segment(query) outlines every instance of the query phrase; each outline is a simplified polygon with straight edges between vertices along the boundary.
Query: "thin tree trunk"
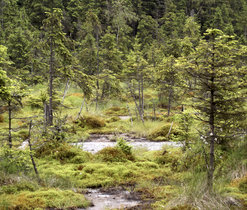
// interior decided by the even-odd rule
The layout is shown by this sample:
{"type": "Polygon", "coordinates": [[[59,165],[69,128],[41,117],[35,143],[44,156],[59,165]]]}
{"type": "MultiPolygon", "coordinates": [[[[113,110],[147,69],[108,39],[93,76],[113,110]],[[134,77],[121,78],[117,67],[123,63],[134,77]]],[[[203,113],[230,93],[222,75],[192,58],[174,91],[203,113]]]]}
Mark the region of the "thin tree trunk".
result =
{"type": "Polygon", "coordinates": [[[96,37],[97,53],[97,74],[96,89],[96,105],[95,109],[97,110],[98,108],[99,92],[99,35],[97,32],[96,37]]]}
{"type": "MultiPolygon", "coordinates": [[[[215,109],[214,94],[214,90],[211,90],[210,101],[210,117],[209,121],[210,125],[210,153],[209,162],[208,179],[208,185],[209,191],[212,191],[213,187],[213,183],[214,165],[215,158],[214,156],[215,132],[214,117],[215,119],[215,109]]],[[[212,77],[211,79],[212,85],[214,82],[214,77],[212,77]]]]}
{"type": "Polygon", "coordinates": [[[30,156],[34,170],[37,177],[39,183],[41,183],[41,181],[36,165],[35,161],[32,154],[32,150],[31,139],[30,141],[31,137],[32,121],[32,119],[29,124],[29,129],[28,140],[27,138],[29,146],[30,156]]]}
{"type": "Polygon", "coordinates": [[[85,96],[81,105],[80,110],[77,116],[76,120],[79,119],[81,113],[84,105],[85,100],[85,96]]]}
{"type": "Polygon", "coordinates": [[[9,148],[12,148],[12,113],[11,100],[9,100],[8,103],[8,113],[9,117],[8,115],[9,120],[8,118],[9,122],[9,126],[8,130],[9,130],[8,140],[9,148]]]}
{"type": "Polygon", "coordinates": [[[49,108],[46,102],[43,103],[44,109],[44,133],[46,133],[47,121],[48,123],[49,115],[49,108]]]}
{"type": "Polygon", "coordinates": [[[4,0],[1,0],[1,10],[0,8],[1,14],[0,13],[1,17],[1,28],[3,32],[4,30],[4,23],[3,14],[4,4],[4,0]]]}
{"type": "Polygon", "coordinates": [[[85,104],[86,112],[90,112],[89,111],[86,100],[85,98],[85,104]]]}
{"type": "Polygon", "coordinates": [[[171,87],[169,91],[168,105],[168,116],[170,116],[171,108],[172,98],[173,92],[171,87]]]}
{"type": "Polygon", "coordinates": [[[50,80],[49,83],[49,125],[53,125],[53,106],[52,108],[53,102],[53,75],[54,56],[53,44],[53,40],[51,40],[50,47],[50,60],[49,77],[50,77],[49,80],[50,80]]]}
{"type": "Polygon", "coordinates": [[[117,48],[119,48],[118,44],[119,40],[119,32],[120,28],[119,30],[119,25],[118,23],[117,29],[117,33],[116,40],[117,48]]]}
{"type": "Polygon", "coordinates": [[[153,103],[153,118],[155,122],[156,120],[156,109],[154,101],[153,103]]]}
{"type": "Polygon", "coordinates": [[[64,91],[64,92],[61,104],[63,104],[65,98],[70,86],[69,83],[69,79],[68,77],[66,84],[64,91]]]}
{"type": "Polygon", "coordinates": [[[142,105],[141,92],[141,86],[140,75],[138,75],[138,92],[139,106],[139,110],[142,111],[142,106],[141,103],[142,105]]]}
{"type": "Polygon", "coordinates": [[[169,138],[173,125],[173,121],[172,121],[168,134],[167,133],[167,138],[169,138]]]}
{"type": "Polygon", "coordinates": [[[133,126],[133,122],[132,115],[129,108],[128,104],[127,103],[127,107],[131,121],[131,125],[133,126]]]}
{"type": "MultiPolygon", "coordinates": [[[[131,89],[130,84],[129,87],[130,91],[135,103],[137,109],[142,122],[144,125],[144,121],[143,116],[141,112],[140,105],[139,107],[140,103],[139,105],[137,104],[135,96],[132,90],[131,89]]],[[[139,100],[140,102],[140,97],[139,100]]]]}
{"type": "Polygon", "coordinates": [[[135,109],[136,119],[139,120],[139,117],[136,106],[135,105],[135,109]]]}
{"type": "Polygon", "coordinates": [[[141,107],[143,117],[144,115],[144,89],[143,82],[144,84],[143,77],[143,71],[141,74],[141,107]]]}

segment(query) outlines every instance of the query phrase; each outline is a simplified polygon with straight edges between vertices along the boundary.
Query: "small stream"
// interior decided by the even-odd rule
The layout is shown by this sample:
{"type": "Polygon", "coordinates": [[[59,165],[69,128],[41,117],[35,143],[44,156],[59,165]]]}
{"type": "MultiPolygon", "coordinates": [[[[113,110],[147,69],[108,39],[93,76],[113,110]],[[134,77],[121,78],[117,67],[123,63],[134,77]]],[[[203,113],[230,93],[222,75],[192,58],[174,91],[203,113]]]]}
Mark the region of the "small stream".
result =
{"type": "Polygon", "coordinates": [[[86,192],[85,197],[89,200],[93,202],[93,206],[86,208],[88,210],[96,210],[115,209],[124,209],[134,207],[140,204],[141,202],[137,197],[135,200],[135,196],[133,196],[130,192],[120,189],[116,189],[108,191],[104,191],[101,189],[88,189],[87,194],[86,192]]]}
{"type": "MultiPolygon", "coordinates": [[[[84,150],[94,154],[106,147],[113,147],[117,144],[115,140],[117,136],[111,135],[102,135],[94,134],[90,136],[90,137],[87,141],[83,142],[75,143],[74,145],[78,146],[84,150]]],[[[162,149],[164,145],[176,147],[182,147],[181,143],[175,142],[168,142],[170,141],[162,142],[158,142],[150,141],[144,138],[138,138],[130,136],[127,134],[121,134],[117,137],[121,137],[123,138],[134,148],[142,148],[146,149],[150,151],[156,150],[160,150],[162,149]]]]}
{"type": "MultiPolygon", "coordinates": [[[[86,198],[92,202],[93,206],[87,208],[87,210],[94,210],[117,209],[124,209],[135,208],[142,209],[141,205],[143,205],[143,201],[138,198],[133,194],[123,189],[118,189],[105,191],[101,189],[89,189],[85,195],[86,198]]],[[[128,134],[120,134],[116,136],[111,134],[106,135],[98,134],[92,134],[89,139],[84,142],[73,144],[78,146],[84,150],[92,153],[96,153],[106,147],[113,147],[117,144],[116,141],[117,138],[121,137],[127,141],[134,148],[144,148],[147,150],[161,150],[165,144],[170,146],[177,147],[182,146],[181,143],[173,142],[158,142],[150,141],[144,138],[139,138],[132,136],[128,134]]]]}
{"type": "MultiPolygon", "coordinates": [[[[76,145],[84,150],[94,154],[106,147],[112,147],[116,146],[116,139],[120,137],[124,139],[134,148],[143,148],[147,150],[160,150],[166,145],[176,147],[181,147],[183,144],[176,142],[158,142],[150,141],[145,138],[135,137],[129,134],[121,134],[117,135],[109,134],[105,135],[99,134],[92,134],[86,142],[72,143],[72,145],[76,145]]],[[[92,206],[88,207],[87,210],[94,210],[117,209],[123,209],[136,208],[141,209],[141,205],[143,205],[143,201],[142,201],[133,194],[123,189],[113,189],[105,191],[102,189],[87,189],[85,196],[88,200],[92,202],[92,206]]],[[[27,141],[24,141],[19,148],[24,149],[27,145],[27,141]]]]}

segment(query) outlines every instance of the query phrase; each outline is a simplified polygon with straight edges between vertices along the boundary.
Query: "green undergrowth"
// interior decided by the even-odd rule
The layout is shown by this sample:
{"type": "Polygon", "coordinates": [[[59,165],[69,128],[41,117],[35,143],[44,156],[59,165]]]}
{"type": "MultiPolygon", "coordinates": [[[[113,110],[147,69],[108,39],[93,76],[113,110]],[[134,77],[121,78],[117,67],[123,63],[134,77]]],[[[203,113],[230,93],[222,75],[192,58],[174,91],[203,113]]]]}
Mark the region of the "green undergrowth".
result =
{"type": "Polygon", "coordinates": [[[62,163],[81,163],[86,162],[92,159],[92,154],[88,152],[83,151],[79,148],[72,146],[67,143],[61,143],[57,141],[48,141],[50,142],[45,142],[42,146],[38,146],[37,150],[36,148],[35,156],[38,158],[48,159],[52,159],[60,161],[62,163]]]}
{"type": "Polygon", "coordinates": [[[0,209],[24,209],[41,209],[50,208],[63,209],[84,208],[88,206],[89,206],[90,202],[88,202],[82,194],[77,193],[73,192],[70,190],[61,190],[57,188],[52,188],[48,189],[46,188],[42,188],[38,190],[33,192],[31,191],[23,191],[19,193],[15,194],[4,194],[0,196],[0,209]]]}
{"type": "Polygon", "coordinates": [[[129,115],[128,109],[125,107],[113,106],[105,110],[105,115],[116,116],[122,116],[129,115]]]}

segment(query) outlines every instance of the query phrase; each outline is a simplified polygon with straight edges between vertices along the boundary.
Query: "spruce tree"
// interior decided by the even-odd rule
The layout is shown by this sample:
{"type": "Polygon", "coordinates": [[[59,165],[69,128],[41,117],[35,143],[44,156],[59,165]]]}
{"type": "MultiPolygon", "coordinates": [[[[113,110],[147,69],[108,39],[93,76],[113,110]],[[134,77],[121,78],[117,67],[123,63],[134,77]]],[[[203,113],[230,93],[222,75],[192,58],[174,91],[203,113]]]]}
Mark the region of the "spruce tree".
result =
{"type": "Polygon", "coordinates": [[[222,150],[230,150],[231,141],[237,140],[238,132],[241,131],[241,121],[245,120],[246,114],[246,110],[244,110],[244,105],[246,98],[246,86],[245,82],[246,78],[246,64],[244,56],[246,56],[246,48],[242,46],[230,36],[223,35],[223,32],[217,29],[208,29],[196,50],[189,57],[186,62],[187,72],[196,82],[194,86],[193,99],[192,107],[194,107],[197,117],[202,122],[202,126],[199,130],[206,147],[208,144],[208,156],[207,160],[208,176],[208,187],[210,191],[212,191],[213,183],[213,178],[215,167],[215,156],[216,144],[220,146],[222,150]]]}
{"type": "Polygon", "coordinates": [[[68,57],[70,53],[68,49],[67,49],[65,45],[66,39],[65,34],[63,31],[63,27],[61,22],[63,18],[62,10],[57,8],[51,10],[51,12],[47,12],[47,17],[43,22],[43,28],[45,32],[45,40],[44,47],[48,50],[49,48],[49,112],[48,114],[49,118],[48,124],[51,125],[53,124],[53,95],[54,89],[53,89],[55,74],[56,73],[64,71],[64,64],[67,62],[64,62],[65,57],[68,57]]]}

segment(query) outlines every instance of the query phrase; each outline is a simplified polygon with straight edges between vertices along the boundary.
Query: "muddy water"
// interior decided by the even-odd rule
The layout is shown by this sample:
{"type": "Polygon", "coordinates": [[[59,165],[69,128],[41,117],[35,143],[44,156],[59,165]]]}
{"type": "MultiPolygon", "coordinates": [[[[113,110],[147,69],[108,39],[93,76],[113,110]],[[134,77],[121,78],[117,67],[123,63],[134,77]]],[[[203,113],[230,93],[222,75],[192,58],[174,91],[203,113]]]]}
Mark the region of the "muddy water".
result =
{"type": "Polygon", "coordinates": [[[124,190],[113,190],[106,192],[105,192],[100,189],[88,189],[88,191],[85,195],[85,197],[93,203],[93,206],[88,207],[87,210],[96,210],[115,209],[124,209],[137,206],[139,203],[140,205],[140,200],[136,199],[132,199],[135,197],[129,192],[124,190]]]}
{"type": "MultiPolygon", "coordinates": [[[[85,151],[91,152],[92,153],[96,153],[106,147],[112,147],[116,146],[116,141],[115,143],[116,136],[112,135],[102,135],[94,134],[86,141],[82,143],[76,143],[75,145],[79,146],[80,147],[85,151]]],[[[144,148],[148,150],[160,150],[162,149],[164,145],[176,147],[180,147],[181,145],[180,143],[174,142],[156,142],[150,141],[144,138],[137,138],[130,136],[127,134],[121,134],[117,137],[122,137],[134,148],[144,148]]]]}

